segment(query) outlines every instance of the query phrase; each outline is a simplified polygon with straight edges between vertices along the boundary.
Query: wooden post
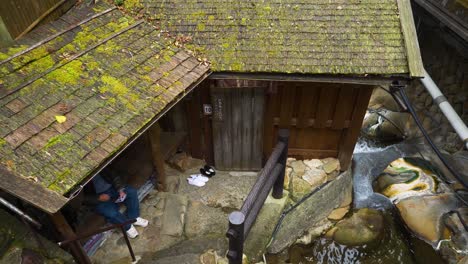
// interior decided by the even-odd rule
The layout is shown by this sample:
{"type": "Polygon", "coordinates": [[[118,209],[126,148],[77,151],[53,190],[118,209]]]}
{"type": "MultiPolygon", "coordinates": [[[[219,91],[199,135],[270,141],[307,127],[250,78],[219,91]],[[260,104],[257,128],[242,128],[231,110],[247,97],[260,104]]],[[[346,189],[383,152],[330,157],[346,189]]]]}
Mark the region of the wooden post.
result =
{"type": "MultiPolygon", "coordinates": [[[[53,223],[55,227],[62,237],[66,240],[71,239],[75,239],[76,235],[61,212],[60,211],[50,216],[50,218],[53,223]]],[[[92,264],[88,256],[81,245],[79,241],[75,241],[71,243],[69,247],[72,254],[77,263],[84,264],[92,264]]]]}
{"type": "Polygon", "coordinates": [[[288,151],[289,130],[287,129],[280,129],[278,133],[278,141],[284,143],[285,147],[283,151],[278,159],[278,163],[282,165],[283,166],[283,170],[282,171],[278,176],[275,182],[273,187],[272,196],[276,199],[281,199],[283,195],[283,190],[285,174],[285,173],[288,151]]]}
{"type": "Polygon", "coordinates": [[[148,129],[148,134],[151,146],[153,165],[156,170],[158,174],[157,179],[157,189],[161,191],[165,191],[167,187],[166,182],[166,176],[164,166],[164,158],[161,152],[161,130],[159,125],[160,124],[156,123],[148,129]]]}
{"type": "Polygon", "coordinates": [[[244,233],[244,229],[245,215],[239,211],[234,211],[229,216],[229,229],[227,233],[227,237],[229,238],[229,250],[227,254],[227,258],[229,259],[229,264],[242,264],[243,255],[244,233]]]}

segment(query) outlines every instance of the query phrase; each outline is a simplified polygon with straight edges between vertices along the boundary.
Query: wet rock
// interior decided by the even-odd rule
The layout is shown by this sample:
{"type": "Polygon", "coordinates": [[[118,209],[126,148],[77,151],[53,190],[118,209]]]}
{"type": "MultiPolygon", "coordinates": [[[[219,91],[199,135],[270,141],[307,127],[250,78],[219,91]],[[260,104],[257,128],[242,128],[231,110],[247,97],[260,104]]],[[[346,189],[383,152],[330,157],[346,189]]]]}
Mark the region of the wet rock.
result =
{"type": "Polygon", "coordinates": [[[313,159],[309,160],[305,160],[303,161],[305,165],[309,168],[320,168],[323,164],[323,162],[321,160],[317,159],[313,159]]]}
{"type": "Polygon", "coordinates": [[[441,230],[442,224],[442,216],[446,213],[457,208],[459,203],[453,194],[441,194],[440,195],[411,197],[401,201],[396,204],[402,218],[411,231],[421,238],[429,242],[435,242],[441,239],[443,230],[441,230]]]}
{"type": "Polygon", "coordinates": [[[323,220],[327,220],[327,216],[345,200],[348,193],[352,191],[352,179],[349,171],[343,173],[335,179],[295,208],[295,209],[285,216],[283,221],[279,228],[275,238],[269,246],[267,250],[271,253],[279,253],[292,244],[316,223],[317,223],[323,220]]]}
{"type": "Polygon", "coordinates": [[[444,220],[445,225],[450,231],[452,235],[451,239],[457,248],[460,250],[468,252],[468,233],[464,226],[463,222],[464,220],[460,217],[462,214],[456,212],[452,212],[445,215],[444,220]]]}
{"type": "Polygon", "coordinates": [[[161,233],[167,235],[179,237],[183,235],[183,231],[185,219],[185,214],[188,202],[186,197],[181,195],[169,194],[166,198],[164,212],[162,218],[162,229],[161,233]]]}
{"type": "Polygon", "coordinates": [[[334,227],[333,240],[343,245],[356,246],[375,243],[379,241],[384,231],[384,218],[380,211],[372,209],[364,208],[354,213],[351,217],[341,221],[334,227]]]}
{"type": "Polygon", "coordinates": [[[350,210],[350,206],[345,206],[347,207],[338,208],[334,210],[329,214],[327,218],[330,220],[341,220],[346,214],[350,210]]]}
{"type": "Polygon", "coordinates": [[[219,208],[215,208],[207,206],[200,202],[196,201],[191,201],[188,206],[188,209],[186,215],[185,231],[185,235],[189,238],[201,237],[209,235],[215,237],[224,237],[228,226],[228,214],[224,212],[219,208]]]}
{"type": "Polygon", "coordinates": [[[313,187],[316,187],[326,182],[327,180],[327,175],[324,170],[315,168],[309,168],[302,177],[302,179],[306,181],[308,183],[313,187]]]}
{"type": "Polygon", "coordinates": [[[333,226],[332,222],[328,221],[327,219],[323,219],[323,220],[318,223],[317,223],[306,231],[304,235],[295,242],[297,244],[302,244],[307,245],[309,244],[318,237],[328,230],[333,226]]]}
{"type": "Polygon", "coordinates": [[[406,136],[406,125],[410,117],[409,113],[395,112],[387,110],[378,110],[374,112],[368,112],[365,117],[362,128],[362,132],[368,137],[381,141],[389,141],[393,140],[402,139],[406,136]]]}
{"type": "Polygon", "coordinates": [[[301,160],[298,160],[291,162],[291,167],[296,176],[300,177],[305,174],[306,166],[301,160]]]}
{"type": "Polygon", "coordinates": [[[215,250],[211,249],[209,249],[200,256],[200,262],[203,264],[217,264],[217,259],[218,257],[215,250]]]}
{"type": "Polygon", "coordinates": [[[323,165],[323,170],[328,174],[332,173],[334,171],[338,171],[341,169],[340,166],[339,160],[334,158],[328,158],[323,160],[324,164],[323,165]]]}

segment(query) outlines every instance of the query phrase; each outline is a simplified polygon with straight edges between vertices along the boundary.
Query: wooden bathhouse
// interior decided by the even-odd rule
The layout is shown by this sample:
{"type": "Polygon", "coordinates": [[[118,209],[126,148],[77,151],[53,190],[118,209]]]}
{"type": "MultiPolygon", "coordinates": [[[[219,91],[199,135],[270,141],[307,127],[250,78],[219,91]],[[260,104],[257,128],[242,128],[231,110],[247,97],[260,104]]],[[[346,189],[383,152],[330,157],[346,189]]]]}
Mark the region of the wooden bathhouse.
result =
{"type": "MultiPolygon", "coordinates": [[[[405,83],[422,75],[422,64],[409,0],[283,1],[149,0],[145,1],[127,1],[119,8],[101,1],[95,5],[79,4],[57,20],[37,28],[0,53],[0,189],[47,213],[64,239],[74,237],[74,232],[61,212],[62,208],[75,200],[93,177],[116,159],[127,159],[129,165],[124,167],[130,179],[141,185],[152,176],[164,187],[163,160],[180,148],[222,170],[259,170],[272,151],[278,129],[287,127],[290,132],[289,155],[298,158],[338,157],[343,171],[349,168],[352,154],[372,90],[377,85],[388,85],[395,81],[405,83]]],[[[71,245],[71,252],[80,263],[86,258],[80,243],[71,245]]]]}

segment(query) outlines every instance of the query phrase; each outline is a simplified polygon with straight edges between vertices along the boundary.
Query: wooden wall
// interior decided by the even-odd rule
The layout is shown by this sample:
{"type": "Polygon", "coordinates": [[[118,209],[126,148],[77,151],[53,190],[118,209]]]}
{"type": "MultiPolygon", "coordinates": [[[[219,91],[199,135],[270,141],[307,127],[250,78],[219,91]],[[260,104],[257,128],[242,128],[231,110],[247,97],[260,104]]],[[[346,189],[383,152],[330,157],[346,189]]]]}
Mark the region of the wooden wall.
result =
{"type": "Polygon", "coordinates": [[[347,169],[350,163],[353,150],[359,134],[362,122],[373,87],[359,85],[318,83],[292,82],[278,82],[272,84],[267,92],[264,137],[264,158],[268,158],[276,141],[277,132],[279,128],[288,128],[290,132],[289,155],[300,159],[335,157],[339,158],[343,169],[347,169]]]}
{"type": "MultiPolygon", "coordinates": [[[[53,7],[64,0],[0,0],[0,16],[13,39],[19,35],[43,14],[53,7]]],[[[77,0],[65,0],[64,3],[59,6],[42,21],[42,23],[56,19],[69,9],[77,0]]]]}

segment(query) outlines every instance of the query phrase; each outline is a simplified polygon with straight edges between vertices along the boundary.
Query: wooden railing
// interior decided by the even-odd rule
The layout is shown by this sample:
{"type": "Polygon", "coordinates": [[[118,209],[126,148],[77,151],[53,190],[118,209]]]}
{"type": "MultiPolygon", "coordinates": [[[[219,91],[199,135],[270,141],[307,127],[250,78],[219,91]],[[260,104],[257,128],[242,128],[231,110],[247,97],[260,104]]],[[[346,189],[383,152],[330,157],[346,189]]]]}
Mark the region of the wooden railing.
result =
{"type": "Polygon", "coordinates": [[[273,189],[272,194],[273,198],[277,199],[281,199],[283,195],[283,188],[288,148],[289,131],[286,129],[280,129],[278,135],[278,142],[255,183],[243,204],[240,211],[232,212],[229,216],[229,228],[226,235],[229,239],[229,250],[227,254],[230,264],[242,264],[243,248],[244,242],[248,235],[271,189],[273,189]]]}
{"type": "MultiPolygon", "coordinates": [[[[130,241],[124,227],[127,225],[134,223],[137,219],[133,219],[125,222],[124,223],[116,224],[101,228],[97,230],[91,231],[83,234],[79,234],[74,237],[74,238],[63,241],[56,243],[60,246],[63,246],[72,243],[79,243],[78,241],[95,235],[101,233],[105,232],[110,230],[119,228],[121,231],[124,237],[126,243],[133,262],[137,261],[136,260],[130,241]]],[[[87,263],[91,263],[89,259],[88,258],[87,263]]]]}

